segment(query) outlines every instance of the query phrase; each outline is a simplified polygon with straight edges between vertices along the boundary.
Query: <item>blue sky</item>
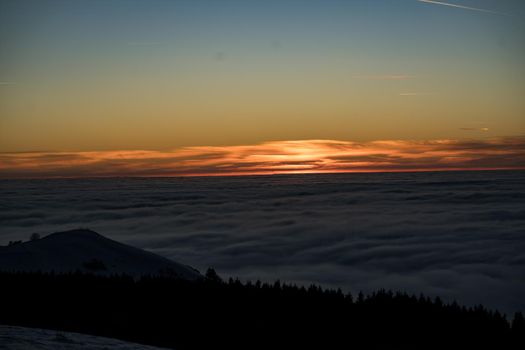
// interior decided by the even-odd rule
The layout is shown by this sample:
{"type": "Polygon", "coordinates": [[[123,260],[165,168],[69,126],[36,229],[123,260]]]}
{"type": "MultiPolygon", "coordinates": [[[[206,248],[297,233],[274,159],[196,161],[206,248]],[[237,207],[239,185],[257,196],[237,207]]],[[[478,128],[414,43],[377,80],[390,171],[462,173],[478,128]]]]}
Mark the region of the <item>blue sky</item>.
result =
{"type": "Polygon", "coordinates": [[[453,138],[521,135],[525,132],[523,92],[525,84],[525,2],[517,0],[453,0],[446,3],[472,8],[460,8],[434,2],[411,0],[321,0],[240,1],[80,0],[58,1],[0,0],[0,106],[2,110],[0,151],[59,150],[166,149],[186,146],[251,144],[273,140],[320,139],[364,140],[453,138]],[[484,131],[475,135],[466,130],[484,131]]]}

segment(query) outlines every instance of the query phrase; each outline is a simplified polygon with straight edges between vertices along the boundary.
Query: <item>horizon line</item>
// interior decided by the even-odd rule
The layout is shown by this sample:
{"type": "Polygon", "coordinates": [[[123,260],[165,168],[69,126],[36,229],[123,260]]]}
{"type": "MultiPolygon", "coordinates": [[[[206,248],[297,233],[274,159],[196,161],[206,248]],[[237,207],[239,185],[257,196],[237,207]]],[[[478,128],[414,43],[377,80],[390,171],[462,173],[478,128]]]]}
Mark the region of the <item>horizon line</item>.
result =
{"type": "Polygon", "coordinates": [[[383,174],[414,173],[476,172],[480,172],[519,171],[525,171],[525,166],[523,167],[510,167],[488,168],[449,168],[435,169],[429,168],[425,169],[373,170],[356,170],[330,171],[278,172],[272,173],[268,172],[250,173],[221,173],[199,174],[155,175],[107,175],[75,176],[65,176],[31,177],[0,177],[0,181],[35,180],[86,180],[91,179],[95,180],[100,179],[149,179],[192,178],[223,177],[227,178],[234,177],[256,177],[279,176],[295,176],[336,175],[359,174],[383,174]]]}

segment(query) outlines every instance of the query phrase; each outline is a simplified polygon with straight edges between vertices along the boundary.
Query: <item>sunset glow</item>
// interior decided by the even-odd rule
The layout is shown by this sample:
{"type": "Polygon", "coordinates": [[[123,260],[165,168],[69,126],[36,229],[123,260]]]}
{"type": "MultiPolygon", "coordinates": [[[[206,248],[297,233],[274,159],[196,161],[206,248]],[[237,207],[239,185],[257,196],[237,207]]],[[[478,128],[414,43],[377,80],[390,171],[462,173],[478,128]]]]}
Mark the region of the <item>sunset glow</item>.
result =
{"type": "MultiPolygon", "coordinates": [[[[202,145],[217,146],[212,152],[226,150],[236,161],[257,163],[257,170],[246,165],[239,169],[212,168],[219,173],[330,170],[341,169],[341,164],[322,157],[327,147],[306,146],[304,155],[297,144],[280,144],[278,153],[246,155],[246,150],[261,151],[261,146],[238,147],[234,145],[274,145],[275,140],[348,140],[368,144],[376,140],[466,140],[525,135],[523,89],[525,82],[523,34],[525,30],[523,2],[515,0],[495,1],[341,0],[217,1],[114,1],[8,0],[0,2],[0,44],[0,152],[76,152],[88,164],[108,162],[114,155],[84,152],[120,150],[177,150],[173,152],[153,152],[169,162],[174,154],[205,151],[202,145]],[[314,163],[291,163],[314,159],[314,163]],[[287,164],[276,165],[278,158],[287,164]]],[[[163,163],[160,173],[185,173],[189,166],[179,162],[167,170],[163,163]]],[[[353,164],[347,170],[378,168],[380,164],[353,164]]],[[[198,173],[210,171],[194,168],[198,173]]],[[[120,168],[110,173],[123,173],[120,168]]]]}
{"type": "Polygon", "coordinates": [[[502,1],[473,4],[460,1],[330,1],[297,2],[292,0],[266,1],[91,1],[72,4],[66,1],[24,0],[1,2],[0,11],[2,53],[0,63],[0,177],[164,176],[223,175],[486,169],[522,169],[525,126],[523,43],[524,22],[519,19],[525,9],[520,1],[502,1]]]}
{"type": "MultiPolygon", "coordinates": [[[[0,341],[14,339],[4,328],[40,327],[58,332],[71,330],[129,341],[165,348],[195,350],[206,348],[317,348],[330,350],[351,347],[405,349],[418,344],[492,344],[511,349],[525,340],[525,149],[525,0],[0,0],[0,281],[9,308],[0,317],[0,341]]],[[[83,350],[87,343],[61,334],[55,341],[83,350]]],[[[34,350],[56,349],[43,340],[34,350]]]]}
{"type": "Polygon", "coordinates": [[[431,141],[377,141],[364,143],[332,140],[277,141],[251,145],[215,147],[187,147],[171,151],[149,151],[139,150],[92,152],[48,152],[4,153],[0,155],[0,176],[4,178],[15,177],[95,177],[122,176],[188,176],[278,174],[344,172],[375,172],[501,169],[525,169],[525,138],[508,138],[482,141],[435,140],[431,141]]]}

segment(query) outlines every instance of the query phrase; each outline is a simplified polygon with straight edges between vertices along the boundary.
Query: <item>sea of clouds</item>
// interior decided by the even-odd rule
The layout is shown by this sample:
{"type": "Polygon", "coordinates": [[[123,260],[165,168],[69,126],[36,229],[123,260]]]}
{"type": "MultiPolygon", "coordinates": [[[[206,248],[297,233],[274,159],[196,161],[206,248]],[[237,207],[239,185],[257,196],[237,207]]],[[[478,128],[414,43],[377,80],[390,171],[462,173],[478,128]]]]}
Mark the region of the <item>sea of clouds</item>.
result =
{"type": "Polygon", "coordinates": [[[90,228],[113,239],[155,252],[203,271],[211,265],[224,277],[237,276],[243,279],[281,280],[303,284],[317,283],[353,292],[387,288],[442,297],[471,305],[479,303],[511,313],[525,308],[525,171],[487,171],[483,172],[459,172],[253,176],[231,177],[5,180],[0,180],[0,245],[12,240],[26,240],[34,232],[45,234],[81,227],[90,228]]]}

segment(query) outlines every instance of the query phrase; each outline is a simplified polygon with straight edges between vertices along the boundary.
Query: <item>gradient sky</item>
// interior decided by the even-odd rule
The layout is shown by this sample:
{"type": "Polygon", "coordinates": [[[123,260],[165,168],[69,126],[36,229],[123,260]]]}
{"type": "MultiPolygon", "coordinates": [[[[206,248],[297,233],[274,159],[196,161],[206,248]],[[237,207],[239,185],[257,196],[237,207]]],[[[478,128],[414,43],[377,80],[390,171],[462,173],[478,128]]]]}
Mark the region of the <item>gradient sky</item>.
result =
{"type": "Polygon", "coordinates": [[[521,0],[456,0],[443,3],[413,0],[281,0],[277,1],[155,0],[0,0],[0,152],[81,152],[125,150],[167,151],[186,147],[255,145],[275,141],[306,140],[338,140],[364,143],[379,140],[492,140],[525,135],[525,2],[521,0]]]}

